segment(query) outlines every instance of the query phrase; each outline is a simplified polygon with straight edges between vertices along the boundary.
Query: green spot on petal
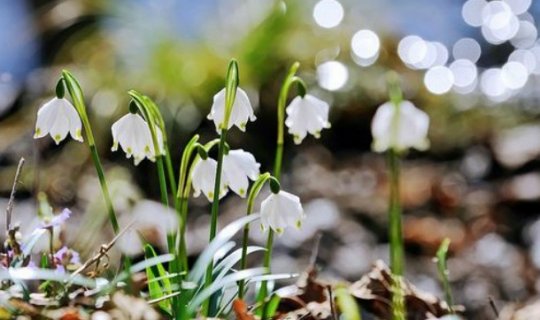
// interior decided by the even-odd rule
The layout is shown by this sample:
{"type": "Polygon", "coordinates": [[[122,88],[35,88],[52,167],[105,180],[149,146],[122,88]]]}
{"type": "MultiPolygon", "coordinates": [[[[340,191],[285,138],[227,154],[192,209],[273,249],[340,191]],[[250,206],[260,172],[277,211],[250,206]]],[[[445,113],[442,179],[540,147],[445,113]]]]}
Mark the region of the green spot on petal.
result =
{"type": "Polygon", "coordinates": [[[36,128],[35,132],[35,136],[39,136],[41,133],[41,129],[40,128],[36,128]]]}
{"type": "Polygon", "coordinates": [[[54,136],[54,140],[58,142],[61,140],[61,136],[58,134],[54,136]]]}
{"type": "Polygon", "coordinates": [[[214,197],[214,193],[213,192],[209,192],[208,194],[209,198],[213,198],[214,197]]]}
{"type": "Polygon", "coordinates": [[[127,153],[131,154],[132,152],[133,154],[133,151],[131,147],[128,147],[127,149],[127,153]]]}
{"type": "Polygon", "coordinates": [[[245,193],[245,191],[242,187],[239,191],[240,195],[244,195],[245,193]]]}
{"type": "Polygon", "coordinates": [[[150,152],[150,148],[147,144],[144,149],[145,151],[145,153],[149,153],[150,152]]]}
{"type": "Polygon", "coordinates": [[[77,139],[82,139],[82,136],[81,129],[77,129],[75,135],[77,139]]]}
{"type": "Polygon", "coordinates": [[[276,233],[281,234],[283,234],[284,230],[283,228],[277,228],[275,229],[276,233]]]}
{"type": "Polygon", "coordinates": [[[301,228],[302,224],[301,220],[297,220],[296,222],[296,226],[299,230],[301,228]]]}

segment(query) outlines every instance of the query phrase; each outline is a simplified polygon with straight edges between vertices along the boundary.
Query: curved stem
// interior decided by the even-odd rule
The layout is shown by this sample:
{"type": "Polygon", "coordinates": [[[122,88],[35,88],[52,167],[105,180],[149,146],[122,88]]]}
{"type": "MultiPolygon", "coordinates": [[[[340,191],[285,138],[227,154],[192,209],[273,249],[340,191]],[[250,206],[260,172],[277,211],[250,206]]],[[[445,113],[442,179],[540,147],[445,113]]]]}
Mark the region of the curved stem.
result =
{"type": "MultiPolygon", "coordinates": [[[[152,139],[156,161],[161,194],[161,201],[163,205],[168,207],[168,199],[167,182],[166,182],[162,151],[160,147],[156,128],[159,116],[155,115],[158,111],[154,110],[155,106],[149,98],[134,90],[130,90],[128,93],[134,100],[141,113],[142,113],[149,127],[152,139]]],[[[161,134],[164,135],[163,129],[161,134]]]]}
{"type": "Polygon", "coordinates": [[[92,157],[93,162],[96,169],[108,213],[108,216],[115,234],[118,234],[120,228],[117,219],[110,195],[104,172],[95,143],[91,125],[88,118],[84,101],[84,97],[80,85],[74,76],[67,70],[62,70],[62,76],[66,84],[68,90],[81,119],[85,131],[92,157]]]}
{"type": "Polygon", "coordinates": [[[296,61],[290,68],[281,88],[278,100],[277,111],[277,142],[275,158],[273,175],[279,180],[281,171],[283,151],[284,136],[285,114],[285,110],[288,94],[291,86],[294,82],[294,79],[300,79],[295,76],[300,64],[296,61]]]}
{"type": "MultiPolygon", "coordinates": [[[[260,191],[264,185],[272,176],[268,173],[264,173],[258,177],[258,178],[253,184],[248,195],[246,215],[250,215],[253,211],[254,202],[260,191]]],[[[247,265],[247,249],[249,237],[249,224],[246,224],[243,231],[242,248],[241,257],[240,270],[244,270],[247,265]]],[[[240,299],[243,299],[245,291],[245,281],[241,280],[238,284],[238,295],[240,299]]]]}
{"type": "MultiPolygon", "coordinates": [[[[296,83],[299,88],[299,92],[302,96],[306,94],[305,85],[301,79],[295,75],[300,65],[299,62],[295,62],[290,68],[285,78],[279,94],[277,109],[277,141],[273,175],[278,180],[280,180],[282,167],[284,136],[285,114],[285,109],[288,96],[291,85],[296,83]]],[[[274,235],[274,231],[270,228],[268,233],[267,244],[264,263],[264,267],[270,272],[270,265],[273,242],[274,235]]],[[[261,302],[266,298],[267,292],[267,282],[263,280],[258,296],[258,301],[261,302]]]]}
{"type": "Polygon", "coordinates": [[[175,207],[178,207],[179,221],[179,231],[178,240],[177,259],[182,266],[182,270],[186,272],[188,271],[187,249],[185,239],[185,234],[187,219],[187,205],[189,193],[184,197],[183,193],[186,186],[186,181],[187,169],[194,147],[200,137],[198,135],[194,135],[186,145],[182,154],[182,158],[180,164],[178,186],[175,196],[175,207]]]}
{"type": "MultiPolygon", "coordinates": [[[[185,233],[187,224],[188,206],[188,201],[191,190],[192,173],[196,164],[201,158],[198,154],[194,157],[188,171],[189,161],[191,155],[199,145],[196,141],[198,140],[198,135],[195,135],[189,142],[184,152],[181,165],[181,173],[180,184],[177,197],[180,199],[181,203],[180,220],[181,220],[180,231],[179,248],[178,252],[182,260],[183,271],[187,272],[189,268],[187,258],[187,244],[185,238],[185,233]]],[[[207,152],[219,142],[219,139],[215,139],[202,146],[207,152]]]]}

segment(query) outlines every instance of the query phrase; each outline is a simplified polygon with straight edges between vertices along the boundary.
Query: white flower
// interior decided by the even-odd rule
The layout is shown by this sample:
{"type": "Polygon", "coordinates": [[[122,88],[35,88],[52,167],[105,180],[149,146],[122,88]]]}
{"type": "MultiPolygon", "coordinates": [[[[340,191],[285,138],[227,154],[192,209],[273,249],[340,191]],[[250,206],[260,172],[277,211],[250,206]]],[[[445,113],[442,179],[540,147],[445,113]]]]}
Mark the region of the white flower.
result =
{"type": "MultiPolygon", "coordinates": [[[[207,158],[206,160],[200,159],[195,165],[193,169],[192,178],[192,184],[194,191],[194,196],[198,197],[202,191],[210,202],[213,202],[215,183],[215,177],[217,169],[217,161],[211,158],[207,158]]],[[[227,187],[225,181],[222,176],[220,189],[221,191],[219,197],[220,199],[227,194],[227,187]]]]}
{"type": "Polygon", "coordinates": [[[318,138],[320,137],[320,131],[325,128],[330,128],[330,124],[328,120],[329,106],[327,103],[311,95],[307,94],[304,97],[298,96],[294,98],[286,109],[287,117],[285,123],[289,129],[289,133],[293,135],[296,144],[300,144],[305,137],[309,133],[318,138]]]}
{"type": "Polygon", "coordinates": [[[403,101],[396,107],[392,102],[386,102],[378,108],[372,121],[373,150],[377,152],[383,152],[389,149],[393,149],[397,151],[403,151],[410,148],[414,148],[418,150],[426,150],[429,146],[429,142],[427,138],[429,123],[429,118],[427,114],[414,106],[410,101],[403,101]]]}
{"type": "Polygon", "coordinates": [[[300,227],[301,223],[305,216],[300,200],[297,196],[284,191],[280,191],[277,194],[273,193],[266,198],[262,203],[260,212],[261,218],[261,224],[264,230],[268,226],[278,233],[282,233],[286,227],[293,226],[300,227]]]}
{"type": "Polygon", "coordinates": [[[82,124],[78,113],[75,108],[67,99],[61,98],[54,98],[38,109],[34,138],[41,138],[48,134],[52,137],[54,141],[58,144],[67,137],[68,132],[75,141],[84,142],[81,134],[82,124]]]}
{"type": "Polygon", "coordinates": [[[254,156],[250,153],[240,149],[238,150],[230,150],[228,154],[223,157],[223,172],[226,183],[230,189],[242,197],[245,197],[249,184],[248,178],[254,181],[258,178],[260,164],[256,162],[254,156]]]}
{"type": "MultiPolygon", "coordinates": [[[[120,145],[122,149],[126,154],[127,159],[133,156],[135,165],[138,165],[145,157],[153,161],[155,160],[155,153],[154,146],[150,129],[146,121],[139,114],[128,113],[113,124],[112,128],[113,142],[112,151],[118,150],[118,145],[120,145]]],[[[160,146],[161,153],[163,154],[163,136],[158,127],[157,130],[157,139],[160,146]]]]}
{"type": "MultiPolygon", "coordinates": [[[[246,93],[241,88],[237,88],[236,96],[232,108],[227,129],[229,129],[235,124],[241,131],[245,131],[245,127],[248,121],[255,121],[256,119],[250,102],[246,93]]],[[[214,121],[217,132],[220,133],[225,119],[225,87],[215,95],[213,99],[213,104],[210,112],[207,118],[214,121]]]]}

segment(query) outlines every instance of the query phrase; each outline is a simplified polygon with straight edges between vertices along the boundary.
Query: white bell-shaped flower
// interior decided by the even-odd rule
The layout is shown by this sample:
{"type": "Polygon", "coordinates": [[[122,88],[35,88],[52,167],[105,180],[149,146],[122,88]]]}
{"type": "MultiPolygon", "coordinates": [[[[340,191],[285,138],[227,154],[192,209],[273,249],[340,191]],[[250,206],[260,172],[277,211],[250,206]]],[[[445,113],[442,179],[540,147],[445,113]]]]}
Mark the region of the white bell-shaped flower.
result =
{"type": "Polygon", "coordinates": [[[322,128],[323,129],[332,127],[328,121],[329,105],[325,102],[311,95],[307,94],[304,97],[298,96],[294,98],[286,109],[287,117],[285,123],[289,129],[289,133],[293,135],[295,143],[300,144],[306,136],[308,132],[319,139],[322,128]]]}
{"type": "Polygon", "coordinates": [[[245,198],[249,184],[249,179],[254,180],[258,179],[260,165],[252,154],[240,149],[238,150],[230,150],[227,155],[224,156],[223,161],[223,172],[225,180],[229,188],[240,196],[245,198]]]}
{"type": "Polygon", "coordinates": [[[397,107],[391,102],[387,102],[380,106],[376,112],[373,119],[371,128],[374,141],[372,147],[375,152],[383,152],[389,149],[393,149],[397,151],[404,151],[410,148],[414,148],[418,150],[426,150],[429,146],[429,141],[427,137],[429,125],[429,118],[427,114],[413,105],[410,101],[402,101],[397,107]]]}
{"type": "MultiPolygon", "coordinates": [[[[256,117],[254,114],[253,108],[245,91],[240,88],[237,88],[236,96],[232,108],[227,129],[231,129],[234,124],[242,131],[245,131],[245,128],[248,121],[255,121],[256,117]]],[[[220,133],[225,119],[225,93],[226,89],[224,88],[214,96],[211,110],[207,118],[214,121],[217,132],[220,133]]]]}
{"type": "Polygon", "coordinates": [[[260,212],[261,218],[261,225],[264,230],[268,226],[278,233],[282,233],[284,229],[290,226],[300,227],[301,223],[305,216],[299,197],[287,192],[281,190],[277,193],[271,193],[261,204],[261,208],[260,212]]]}
{"type": "Polygon", "coordinates": [[[75,141],[83,142],[82,133],[81,135],[82,125],[81,120],[78,113],[75,108],[67,99],[54,97],[53,99],[46,103],[38,110],[34,138],[41,138],[48,134],[52,137],[54,141],[58,144],[67,137],[68,132],[75,141]]]}
{"type": "MultiPolygon", "coordinates": [[[[200,159],[195,165],[193,169],[192,178],[192,184],[194,191],[194,196],[198,197],[202,191],[209,201],[213,202],[217,164],[216,160],[210,158],[205,159],[200,159]]],[[[225,180],[222,176],[220,190],[219,199],[226,195],[227,191],[227,186],[225,180]]]]}
{"type": "MultiPolygon", "coordinates": [[[[133,156],[135,165],[138,165],[145,157],[153,161],[155,160],[155,155],[154,146],[150,129],[148,124],[140,115],[132,113],[128,113],[113,124],[112,129],[113,142],[112,151],[118,150],[118,145],[120,145],[122,149],[126,154],[126,157],[129,158],[133,156]]],[[[160,145],[160,149],[163,153],[163,137],[161,131],[157,128],[157,136],[158,142],[160,145]]]]}

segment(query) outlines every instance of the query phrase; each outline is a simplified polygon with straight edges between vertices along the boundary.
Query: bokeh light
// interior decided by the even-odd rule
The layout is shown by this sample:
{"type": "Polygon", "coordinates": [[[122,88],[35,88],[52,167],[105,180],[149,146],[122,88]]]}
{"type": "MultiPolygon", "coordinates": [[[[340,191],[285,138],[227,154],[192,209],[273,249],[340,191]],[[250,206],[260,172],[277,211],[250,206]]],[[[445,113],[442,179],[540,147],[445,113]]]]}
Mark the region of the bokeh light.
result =
{"type": "Polygon", "coordinates": [[[462,10],[462,16],[465,22],[471,26],[475,27],[479,27],[483,24],[482,16],[482,12],[488,1],[482,0],[469,0],[464,3],[462,10]]]}
{"type": "Polygon", "coordinates": [[[452,72],[449,68],[442,66],[435,66],[427,71],[424,78],[424,83],[427,89],[431,92],[435,94],[442,94],[446,93],[450,91],[454,83],[454,76],[452,72]]]}
{"type": "Polygon", "coordinates": [[[374,57],[378,55],[380,48],[380,42],[379,38],[376,33],[367,29],[363,29],[365,30],[360,30],[354,34],[351,40],[351,47],[353,52],[358,58],[366,60],[374,57]]]}
{"type": "Polygon", "coordinates": [[[455,43],[453,47],[452,52],[453,58],[457,60],[460,59],[466,59],[474,63],[477,62],[481,55],[481,48],[479,43],[475,39],[469,38],[462,38],[455,43]]]}
{"type": "Polygon", "coordinates": [[[528,72],[525,66],[519,62],[513,61],[508,62],[502,67],[501,72],[502,79],[507,88],[515,90],[522,88],[526,84],[528,77],[528,72]]]}
{"type": "Polygon", "coordinates": [[[320,0],[315,6],[313,10],[313,17],[316,23],[320,26],[324,28],[333,28],[339,25],[343,19],[344,15],[344,11],[343,7],[339,1],[335,0],[320,0]]]}
{"type": "Polygon", "coordinates": [[[347,82],[349,77],[349,73],[347,67],[343,63],[336,61],[328,61],[321,64],[317,67],[317,72],[318,82],[321,87],[328,90],[333,91],[341,89],[347,82]]]}

